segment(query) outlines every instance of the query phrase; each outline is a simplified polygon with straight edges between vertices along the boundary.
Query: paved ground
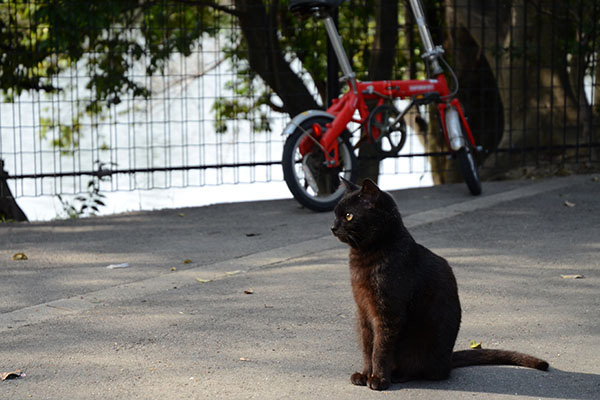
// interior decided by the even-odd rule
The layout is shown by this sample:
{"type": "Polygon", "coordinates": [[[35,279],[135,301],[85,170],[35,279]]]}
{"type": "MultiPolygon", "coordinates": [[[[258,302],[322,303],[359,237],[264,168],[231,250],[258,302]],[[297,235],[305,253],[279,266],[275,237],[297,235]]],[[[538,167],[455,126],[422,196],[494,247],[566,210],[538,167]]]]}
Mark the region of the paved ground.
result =
{"type": "Polygon", "coordinates": [[[472,338],[482,342],[484,347],[513,349],[531,353],[550,361],[551,371],[543,372],[510,367],[473,367],[456,370],[445,382],[415,382],[393,386],[391,392],[377,393],[349,384],[349,375],[360,368],[360,356],[354,330],[354,308],[348,280],[346,247],[328,234],[332,214],[318,214],[299,208],[293,200],[236,204],[46,223],[0,225],[0,372],[23,368],[25,378],[0,382],[0,399],[283,399],[324,399],[414,398],[419,399],[507,398],[600,399],[600,183],[595,175],[585,175],[539,181],[486,182],[483,197],[471,198],[462,184],[394,192],[406,223],[417,240],[448,259],[457,276],[463,309],[463,322],[456,348],[466,348],[472,338]],[[108,264],[130,263],[127,269],[106,269],[108,264]],[[28,261],[12,261],[16,252],[26,253],[28,261]],[[565,279],[560,275],[582,275],[583,279],[565,279]]]}

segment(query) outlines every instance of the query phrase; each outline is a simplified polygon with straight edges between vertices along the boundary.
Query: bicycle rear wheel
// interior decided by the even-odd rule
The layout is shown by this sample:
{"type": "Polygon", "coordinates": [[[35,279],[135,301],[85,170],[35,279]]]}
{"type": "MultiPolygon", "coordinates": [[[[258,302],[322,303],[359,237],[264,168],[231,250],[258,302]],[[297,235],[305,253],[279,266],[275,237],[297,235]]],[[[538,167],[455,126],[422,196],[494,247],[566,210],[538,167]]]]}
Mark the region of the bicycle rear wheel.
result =
{"type": "Polygon", "coordinates": [[[312,128],[317,123],[325,132],[325,124],[332,120],[321,116],[317,116],[303,121],[300,125],[286,140],[283,151],[282,164],[285,182],[296,200],[306,207],[314,211],[328,211],[332,210],[344,194],[344,186],[340,184],[339,176],[343,176],[346,180],[352,181],[356,179],[357,161],[351,144],[345,135],[338,137],[339,157],[340,162],[338,166],[331,168],[326,165],[326,158],[321,148],[317,144],[316,134],[312,128]]]}

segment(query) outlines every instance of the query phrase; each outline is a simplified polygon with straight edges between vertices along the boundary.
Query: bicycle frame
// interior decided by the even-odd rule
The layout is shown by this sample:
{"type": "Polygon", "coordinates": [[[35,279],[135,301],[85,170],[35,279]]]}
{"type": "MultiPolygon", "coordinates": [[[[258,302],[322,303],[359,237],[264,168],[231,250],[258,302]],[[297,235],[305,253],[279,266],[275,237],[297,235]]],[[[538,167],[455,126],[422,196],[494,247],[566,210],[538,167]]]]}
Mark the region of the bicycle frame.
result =
{"type": "Polygon", "coordinates": [[[351,182],[358,179],[358,161],[355,151],[365,139],[373,143],[377,159],[397,156],[407,140],[407,126],[405,117],[413,107],[435,103],[446,142],[472,195],[481,194],[481,185],[476,162],[477,147],[472,133],[456,95],[458,88],[457,77],[441,55],[445,52],[440,45],[434,47],[419,0],[409,0],[425,50],[423,56],[427,64],[428,79],[392,80],[361,82],[357,81],[330,13],[345,0],[290,0],[289,10],[303,16],[315,15],[324,21],[327,34],[342,71],[342,79],[348,86],[348,91],[333,102],[327,110],[308,110],[296,115],[284,129],[283,134],[288,135],[283,146],[282,165],[284,179],[289,189],[300,204],[315,211],[331,211],[344,194],[345,190],[339,182],[340,175],[351,182]],[[361,132],[358,142],[352,143],[347,136],[356,123],[361,132]],[[394,99],[410,99],[410,103],[400,110],[389,102],[394,99]],[[455,82],[450,88],[446,78],[446,72],[455,82]]]}
{"type": "MultiPolygon", "coordinates": [[[[321,147],[325,156],[327,166],[333,168],[339,165],[338,143],[337,139],[351,121],[362,125],[366,122],[370,113],[365,101],[377,100],[377,105],[383,104],[387,99],[410,98],[417,99],[426,95],[434,95],[441,100],[438,104],[438,109],[445,138],[452,151],[458,150],[450,140],[445,114],[448,109],[452,108],[456,109],[468,140],[472,146],[476,147],[472,133],[458,100],[452,97],[443,71],[438,62],[438,58],[444,51],[439,47],[434,47],[429,31],[425,23],[422,10],[418,0],[409,0],[417,21],[420,34],[426,51],[424,57],[428,59],[435,78],[423,80],[393,80],[361,82],[357,80],[349,62],[331,15],[325,15],[324,21],[327,33],[341,68],[343,75],[342,79],[348,83],[350,90],[338,99],[334,99],[332,105],[327,109],[327,113],[334,116],[334,120],[326,126],[325,132],[319,127],[313,127],[316,138],[306,138],[300,148],[302,156],[311,151],[315,143],[321,147]],[[354,117],[356,109],[361,119],[354,117]]],[[[398,120],[403,117],[404,112],[399,115],[398,120]]]]}

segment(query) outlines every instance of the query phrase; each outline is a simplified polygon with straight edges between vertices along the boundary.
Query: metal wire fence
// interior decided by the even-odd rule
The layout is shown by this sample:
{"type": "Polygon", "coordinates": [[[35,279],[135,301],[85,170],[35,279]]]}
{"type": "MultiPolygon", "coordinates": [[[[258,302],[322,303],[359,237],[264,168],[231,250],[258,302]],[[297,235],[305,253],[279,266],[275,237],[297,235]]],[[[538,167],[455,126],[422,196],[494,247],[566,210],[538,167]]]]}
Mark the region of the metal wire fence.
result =
{"type": "MultiPolygon", "coordinates": [[[[219,99],[236,97],[226,86],[236,75],[235,66],[223,59],[221,38],[217,37],[202,40],[188,55],[174,53],[167,61],[164,74],[146,76],[141,69],[130,71],[129,78],[142,84],[152,92],[151,98],[142,99],[127,95],[120,97],[120,104],[109,107],[101,114],[81,117],[81,109],[91,94],[86,85],[90,77],[85,60],[66,69],[53,83],[66,89],[57,93],[26,92],[11,102],[3,102],[0,107],[0,158],[4,159],[15,197],[85,192],[90,176],[106,176],[101,189],[109,191],[212,185],[282,179],[276,167],[282,140],[275,132],[256,131],[248,121],[239,119],[227,121],[227,133],[216,133],[216,117],[213,105],[219,99]],[[78,125],[76,133],[69,131],[74,122],[78,125]]],[[[283,114],[270,113],[273,126],[280,127],[288,119],[283,114]]]]}
{"type": "MultiPolygon", "coordinates": [[[[242,43],[242,31],[234,19],[214,18],[204,25],[204,32],[187,52],[173,51],[164,63],[162,73],[146,74],[149,57],[124,54],[133,67],[126,72],[126,77],[152,92],[146,99],[125,91],[117,101],[106,99],[101,113],[85,113],[85,107],[94,95],[88,84],[91,76],[100,72],[89,62],[98,56],[92,51],[66,67],[50,82],[61,91],[25,91],[0,104],[0,157],[4,162],[8,185],[14,197],[85,193],[96,178],[101,191],[110,192],[245,183],[283,181],[280,159],[285,138],[280,135],[290,115],[257,103],[264,84],[255,78],[243,56],[231,57],[233,44],[242,43]],[[228,118],[219,104],[243,102],[249,111],[228,118]],[[244,93],[236,85],[242,75],[251,76],[249,87],[244,93]]],[[[445,46],[448,60],[455,67],[461,86],[459,94],[478,140],[489,152],[482,164],[483,175],[491,176],[510,167],[552,165],[568,162],[583,166],[599,164],[600,67],[599,2],[586,0],[562,2],[530,1],[525,2],[448,0],[424,2],[435,40],[445,46]]],[[[413,185],[448,168],[446,149],[431,138],[426,139],[411,131],[408,143],[399,156],[382,162],[382,175],[401,175],[400,180],[413,177],[413,185]]],[[[399,35],[397,54],[404,54],[405,65],[396,69],[396,79],[423,74],[424,67],[419,57],[413,21],[401,2],[397,28],[399,35]]],[[[17,4],[35,7],[45,1],[8,1],[0,3],[0,12],[6,31],[30,30],[29,35],[40,35],[39,26],[28,25],[27,20],[6,17],[18,11],[17,4]]],[[[374,36],[373,24],[357,25],[355,20],[339,19],[341,34],[367,38],[374,36]]],[[[353,0],[341,6],[354,10],[374,8],[374,2],[353,0]]],[[[145,30],[144,19],[126,28],[126,35],[136,38],[145,30]]],[[[196,2],[161,1],[162,7],[187,7],[196,2]]],[[[109,38],[124,30],[120,25],[104,29],[109,38]]],[[[239,2],[219,2],[219,7],[235,10],[239,2]]],[[[302,76],[304,69],[299,61],[295,61],[292,68],[302,76]]],[[[307,84],[321,104],[316,83],[307,84]]],[[[227,15],[215,8],[216,16],[227,15]]],[[[167,31],[157,33],[168,39],[167,31]]],[[[12,43],[3,43],[4,50],[12,43]]],[[[234,51],[244,51],[243,45],[234,51]]]]}

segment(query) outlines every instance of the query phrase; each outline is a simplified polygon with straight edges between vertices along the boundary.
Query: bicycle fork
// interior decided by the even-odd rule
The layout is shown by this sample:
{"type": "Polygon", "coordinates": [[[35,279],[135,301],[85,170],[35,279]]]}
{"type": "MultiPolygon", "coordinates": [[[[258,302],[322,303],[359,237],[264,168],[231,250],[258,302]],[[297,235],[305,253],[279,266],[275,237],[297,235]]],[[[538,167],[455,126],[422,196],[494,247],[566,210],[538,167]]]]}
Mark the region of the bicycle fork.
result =
{"type": "Polygon", "coordinates": [[[441,117],[442,126],[447,142],[454,153],[469,144],[474,148],[476,148],[475,142],[470,128],[468,124],[457,99],[453,99],[448,103],[441,103],[437,106],[441,117]],[[464,135],[462,130],[461,126],[464,127],[464,135]]]}

